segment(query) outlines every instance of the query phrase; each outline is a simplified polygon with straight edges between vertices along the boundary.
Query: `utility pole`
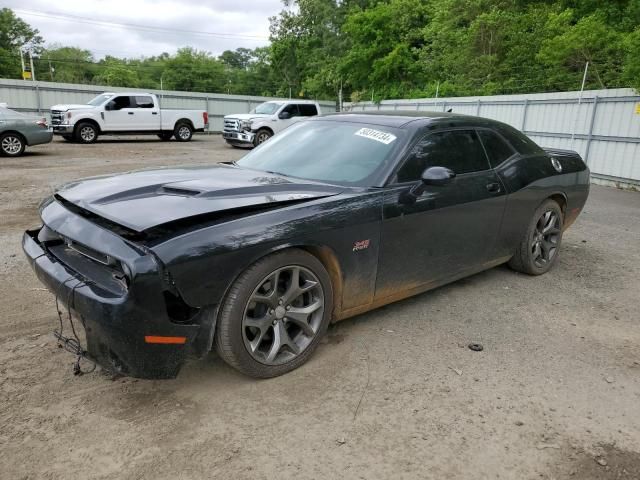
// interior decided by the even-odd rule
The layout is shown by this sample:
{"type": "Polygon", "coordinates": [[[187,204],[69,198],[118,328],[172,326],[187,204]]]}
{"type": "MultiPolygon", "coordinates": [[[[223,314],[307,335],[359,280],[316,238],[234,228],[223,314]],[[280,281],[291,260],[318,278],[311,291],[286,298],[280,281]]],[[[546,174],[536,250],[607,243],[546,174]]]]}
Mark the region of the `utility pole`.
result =
{"type": "Polygon", "coordinates": [[[342,79],[340,79],[340,85],[338,97],[338,106],[340,113],[343,109],[343,90],[342,79]]]}
{"type": "Polygon", "coordinates": [[[31,73],[31,77],[32,81],[35,81],[35,73],[33,59],[33,53],[31,49],[29,50],[29,54],[31,73]]]}
{"type": "Polygon", "coordinates": [[[54,69],[52,66],[51,62],[50,57],[48,58],[49,70],[52,83],[54,80],[54,69]]]}

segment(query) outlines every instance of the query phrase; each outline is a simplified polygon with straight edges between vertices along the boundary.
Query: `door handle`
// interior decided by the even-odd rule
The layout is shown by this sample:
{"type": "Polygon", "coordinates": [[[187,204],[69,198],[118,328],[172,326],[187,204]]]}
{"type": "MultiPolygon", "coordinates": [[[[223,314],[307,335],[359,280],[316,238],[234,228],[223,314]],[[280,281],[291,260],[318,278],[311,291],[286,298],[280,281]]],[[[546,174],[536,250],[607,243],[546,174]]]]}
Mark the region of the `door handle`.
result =
{"type": "Polygon", "coordinates": [[[134,115],[134,112],[126,112],[130,115],[134,115]]]}
{"type": "Polygon", "coordinates": [[[500,184],[496,182],[491,182],[493,183],[488,183],[486,186],[488,192],[493,193],[497,193],[501,191],[501,189],[500,184]]]}
{"type": "Polygon", "coordinates": [[[158,112],[152,112],[152,115],[158,115],[158,112]]]}

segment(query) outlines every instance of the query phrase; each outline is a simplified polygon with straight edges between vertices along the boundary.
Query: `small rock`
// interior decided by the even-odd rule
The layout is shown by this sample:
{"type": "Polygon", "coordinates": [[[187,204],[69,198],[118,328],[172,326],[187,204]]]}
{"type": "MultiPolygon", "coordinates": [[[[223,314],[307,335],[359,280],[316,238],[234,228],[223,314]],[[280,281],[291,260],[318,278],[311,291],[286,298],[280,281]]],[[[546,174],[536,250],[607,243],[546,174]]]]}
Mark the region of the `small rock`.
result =
{"type": "Polygon", "coordinates": [[[541,450],[550,448],[555,449],[560,449],[560,446],[556,444],[548,444],[540,443],[536,445],[536,449],[541,450]]]}
{"type": "Polygon", "coordinates": [[[515,425],[518,426],[523,426],[524,424],[525,423],[519,420],[515,422],[515,425]]]}
{"type": "Polygon", "coordinates": [[[344,445],[346,443],[346,439],[344,437],[340,437],[340,438],[336,440],[336,443],[339,445],[344,445]]]}
{"type": "Polygon", "coordinates": [[[38,346],[42,347],[45,347],[46,345],[46,343],[43,343],[38,346]]]}
{"type": "Polygon", "coordinates": [[[181,407],[181,403],[176,403],[175,407],[176,406],[177,407],[181,407]]]}
{"type": "Polygon", "coordinates": [[[40,334],[32,334],[34,335],[29,335],[28,338],[31,339],[36,339],[40,337],[42,335],[40,334]]]}
{"type": "Polygon", "coordinates": [[[387,333],[394,333],[394,330],[386,330],[387,333]]]}
{"type": "Polygon", "coordinates": [[[599,457],[595,459],[596,463],[600,464],[599,465],[604,467],[608,465],[607,461],[603,458],[601,457],[599,457]]]}
{"type": "Polygon", "coordinates": [[[614,379],[612,377],[608,376],[604,378],[607,383],[614,383],[614,379]]]}
{"type": "Polygon", "coordinates": [[[463,372],[461,372],[463,371],[452,367],[450,367],[457,375],[461,376],[463,372]]]}

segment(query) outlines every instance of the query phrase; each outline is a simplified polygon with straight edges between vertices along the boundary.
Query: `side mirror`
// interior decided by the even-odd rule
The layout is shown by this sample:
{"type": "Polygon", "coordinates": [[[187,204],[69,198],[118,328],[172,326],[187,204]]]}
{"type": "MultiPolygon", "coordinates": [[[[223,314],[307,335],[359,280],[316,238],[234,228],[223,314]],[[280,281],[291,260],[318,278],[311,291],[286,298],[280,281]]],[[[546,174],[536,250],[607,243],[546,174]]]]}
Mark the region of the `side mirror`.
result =
{"type": "Polygon", "coordinates": [[[400,203],[405,204],[412,204],[416,202],[417,198],[423,194],[428,186],[443,186],[452,182],[456,175],[453,171],[445,167],[434,166],[426,169],[422,173],[420,182],[411,187],[411,189],[402,193],[399,199],[400,203]]]}
{"type": "Polygon", "coordinates": [[[441,186],[445,185],[449,183],[455,178],[456,174],[451,170],[445,167],[434,166],[427,168],[422,174],[421,179],[423,186],[441,186]]]}
{"type": "Polygon", "coordinates": [[[279,114],[279,118],[283,120],[290,119],[291,117],[291,113],[289,112],[284,111],[279,114]]]}

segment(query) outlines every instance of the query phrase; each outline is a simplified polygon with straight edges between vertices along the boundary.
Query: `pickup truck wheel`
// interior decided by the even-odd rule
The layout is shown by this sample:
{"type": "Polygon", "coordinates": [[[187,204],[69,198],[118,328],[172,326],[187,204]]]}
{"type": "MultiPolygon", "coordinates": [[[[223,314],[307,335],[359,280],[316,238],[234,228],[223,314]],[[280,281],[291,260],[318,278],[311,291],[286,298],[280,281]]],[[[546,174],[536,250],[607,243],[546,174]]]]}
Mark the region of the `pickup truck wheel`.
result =
{"type": "Polygon", "coordinates": [[[173,133],[171,132],[165,132],[158,134],[158,136],[162,141],[169,141],[173,135],[173,133]]]}
{"type": "Polygon", "coordinates": [[[325,268],[317,258],[303,250],[292,249],[267,256],[253,264],[234,282],[221,307],[215,337],[217,352],[224,361],[244,374],[257,378],[268,378],[284,374],[298,367],[307,361],[317,347],[330,321],[333,301],[331,280],[325,268]]]}
{"type": "Polygon", "coordinates": [[[88,144],[95,143],[98,137],[98,132],[96,126],[91,123],[84,122],[79,124],[76,128],[75,136],[77,141],[81,143],[88,144]]]}
{"type": "Polygon", "coordinates": [[[21,135],[14,133],[5,133],[0,136],[0,152],[3,156],[16,157],[22,155],[25,149],[25,142],[21,135]]]}
{"type": "Polygon", "coordinates": [[[176,125],[174,131],[174,135],[177,141],[184,142],[190,141],[192,137],[193,133],[193,129],[189,124],[185,123],[180,123],[176,125]]]}
{"type": "Polygon", "coordinates": [[[258,146],[260,144],[265,142],[271,138],[273,134],[268,130],[266,129],[259,129],[254,138],[254,146],[258,146]]]}
{"type": "Polygon", "coordinates": [[[533,275],[540,275],[547,272],[557,260],[562,239],[563,223],[563,216],[562,211],[558,203],[552,200],[546,200],[535,212],[527,230],[517,247],[515,254],[509,262],[509,266],[516,271],[533,275]]]}

